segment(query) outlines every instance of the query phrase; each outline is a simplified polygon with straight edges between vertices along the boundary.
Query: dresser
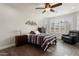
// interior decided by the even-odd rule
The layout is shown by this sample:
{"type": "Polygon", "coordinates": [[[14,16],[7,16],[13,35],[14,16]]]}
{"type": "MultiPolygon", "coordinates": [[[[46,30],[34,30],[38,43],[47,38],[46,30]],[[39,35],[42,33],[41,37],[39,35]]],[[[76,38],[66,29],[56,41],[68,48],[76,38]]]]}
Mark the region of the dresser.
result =
{"type": "Polygon", "coordinates": [[[19,35],[15,36],[15,42],[16,46],[20,46],[26,44],[27,43],[28,35],[19,35]]]}

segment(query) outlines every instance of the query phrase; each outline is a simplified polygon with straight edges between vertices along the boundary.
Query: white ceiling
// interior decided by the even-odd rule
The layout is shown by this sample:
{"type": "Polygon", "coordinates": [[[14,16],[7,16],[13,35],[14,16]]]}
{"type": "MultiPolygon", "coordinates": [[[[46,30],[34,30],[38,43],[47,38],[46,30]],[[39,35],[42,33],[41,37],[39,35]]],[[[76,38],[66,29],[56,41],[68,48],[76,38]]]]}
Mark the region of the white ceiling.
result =
{"type": "Polygon", "coordinates": [[[62,6],[61,6],[54,8],[55,12],[50,12],[50,11],[43,14],[42,13],[43,10],[37,10],[34,8],[44,6],[44,4],[40,3],[17,3],[19,4],[15,3],[11,3],[13,4],[10,3],[8,4],[3,4],[5,5],[18,10],[22,12],[32,13],[41,14],[44,16],[49,16],[47,17],[51,16],[50,17],[61,15],[70,13],[74,12],[79,11],[79,3],[63,3],[62,6]]]}

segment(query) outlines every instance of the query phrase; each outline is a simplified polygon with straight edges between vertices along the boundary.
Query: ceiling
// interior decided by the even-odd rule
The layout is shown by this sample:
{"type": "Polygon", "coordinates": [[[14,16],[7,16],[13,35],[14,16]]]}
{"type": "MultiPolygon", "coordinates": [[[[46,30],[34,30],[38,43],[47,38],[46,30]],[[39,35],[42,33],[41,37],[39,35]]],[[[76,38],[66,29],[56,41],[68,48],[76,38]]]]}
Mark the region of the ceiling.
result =
{"type": "Polygon", "coordinates": [[[43,14],[42,13],[43,10],[38,10],[34,8],[39,7],[41,7],[45,5],[42,3],[10,3],[8,4],[3,4],[5,5],[18,10],[22,12],[32,13],[41,14],[44,16],[48,16],[53,17],[54,16],[66,14],[74,12],[79,11],[79,3],[63,3],[62,6],[61,6],[54,8],[55,12],[50,12],[50,11],[43,14]]]}

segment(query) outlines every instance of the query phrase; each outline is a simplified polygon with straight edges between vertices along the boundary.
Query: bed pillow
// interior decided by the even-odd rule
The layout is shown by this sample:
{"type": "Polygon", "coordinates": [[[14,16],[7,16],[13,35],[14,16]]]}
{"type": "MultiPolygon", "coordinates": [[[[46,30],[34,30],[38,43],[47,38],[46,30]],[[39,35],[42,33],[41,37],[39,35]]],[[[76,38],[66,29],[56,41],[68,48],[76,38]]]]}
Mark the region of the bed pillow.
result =
{"type": "Polygon", "coordinates": [[[40,34],[40,32],[39,31],[35,31],[36,34],[40,34]]]}

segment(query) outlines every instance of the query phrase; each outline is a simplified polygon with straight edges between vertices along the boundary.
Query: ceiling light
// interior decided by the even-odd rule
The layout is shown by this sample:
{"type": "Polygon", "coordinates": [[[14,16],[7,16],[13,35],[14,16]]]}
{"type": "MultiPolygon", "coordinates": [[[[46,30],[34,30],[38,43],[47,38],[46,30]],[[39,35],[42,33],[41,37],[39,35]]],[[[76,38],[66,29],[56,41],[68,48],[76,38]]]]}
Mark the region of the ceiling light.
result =
{"type": "Polygon", "coordinates": [[[49,8],[44,9],[47,11],[48,11],[51,9],[49,8]]]}

